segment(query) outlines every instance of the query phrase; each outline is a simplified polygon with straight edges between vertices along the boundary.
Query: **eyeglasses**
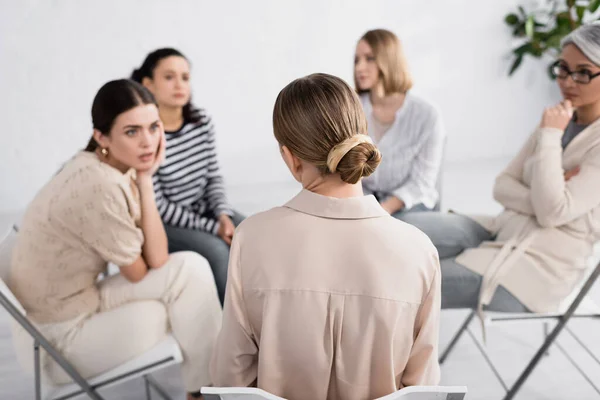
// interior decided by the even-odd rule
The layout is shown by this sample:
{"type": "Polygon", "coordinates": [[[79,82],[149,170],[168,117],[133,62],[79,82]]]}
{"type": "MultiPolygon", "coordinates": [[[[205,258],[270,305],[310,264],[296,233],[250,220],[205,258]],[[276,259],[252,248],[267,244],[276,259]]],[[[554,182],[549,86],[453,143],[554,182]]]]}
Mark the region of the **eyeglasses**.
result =
{"type": "Polygon", "coordinates": [[[600,72],[594,74],[586,69],[572,71],[565,65],[560,61],[558,61],[552,65],[550,70],[552,77],[560,79],[565,79],[570,75],[574,82],[582,84],[587,84],[591,82],[591,80],[599,76],[600,76],[600,72]]]}

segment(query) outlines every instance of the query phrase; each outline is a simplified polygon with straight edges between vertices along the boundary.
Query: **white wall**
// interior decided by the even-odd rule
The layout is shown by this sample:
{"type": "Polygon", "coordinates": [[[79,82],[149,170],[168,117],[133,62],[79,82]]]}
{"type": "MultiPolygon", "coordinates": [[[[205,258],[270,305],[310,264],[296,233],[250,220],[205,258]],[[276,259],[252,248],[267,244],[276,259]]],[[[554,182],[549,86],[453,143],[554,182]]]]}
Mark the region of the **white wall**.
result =
{"type": "Polygon", "coordinates": [[[382,27],[395,31],[403,40],[416,83],[414,91],[437,104],[441,110],[450,138],[447,157],[449,161],[485,157],[501,157],[514,153],[537,122],[543,107],[557,99],[557,91],[544,73],[545,63],[528,62],[512,79],[506,76],[511,38],[502,21],[505,14],[521,2],[516,0],[382,0],[207,1],[113,0],[91,1],[61,0],[0,0],[0,212],[22,209],[60,164],[86,143],[91,133],[90,106],[97,89],[108,80],[126,76],[154,48],[171,45],[184,52],[193,63],[193,86],[196,103],[207,108],[216,122],[220,155],[225,176],[230,185],[272,182],[289,179],[272,137],[271,118],[272,106],[279,90],[292,79],[314,72],[326,72],[338,75],[351,83],[354,45],[367,29],[382,27]]]}

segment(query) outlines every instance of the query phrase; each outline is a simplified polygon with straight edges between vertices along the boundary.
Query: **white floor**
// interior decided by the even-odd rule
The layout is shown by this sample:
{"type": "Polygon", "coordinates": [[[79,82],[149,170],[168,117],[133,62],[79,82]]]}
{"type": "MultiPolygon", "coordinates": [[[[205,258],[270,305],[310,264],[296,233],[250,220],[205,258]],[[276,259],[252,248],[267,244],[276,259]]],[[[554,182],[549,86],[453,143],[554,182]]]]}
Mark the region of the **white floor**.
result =
{"type": "MultiPolygon", "coordinates": [[[[455,163],[448,165],[444,178],[443,207],[473,213],[496,213],[501,209],[491,198],[493,179],[508,160],[487,160],[476,163],[455,163]]],[[[524,400],[561,399],[599,399],[600,397],[557,348],[552,348],[548,356],[544,357],[516,398],[524,400]]],[[[543,325],[539,322],[521,324],[505,323],[494,325],[489,329],[486,348],[508,384],[512,384],[543,340],[543,325]]],[[[442,368],[442,385],[466,385],[470,391],[466,399],[475,400],[501,399],[504,391],[470,339],[466,334],[442,368]]],[[[32,378],[21,371],[16,362],[12,348],[8,326],[8,316],[0,311],[0,399],[33,399],[32,378]]],[[[299,188],[294,182],[256,187],[234,187],[229,190],[231,200],[238,210],[248,215],[283,203],[297,192],[299,188]]],[[[596,384],[600,386],[600,366],[581,350],[573,338],[564,332],[557,340],[589,375],[596,384]]],[[[600,358],[600,321],[574,321],[569,325],[600,358]]],[[[102,391],[108,399],[145,399],[142,380],[138,380],[102,391]]],[[[466,315],[465,311],[443,311],[440,338],[441,348],[444,348],[466,315]]],[[[163,384],[175,399],[184,399],[178,368],[172,368],[156,375],[157,380],[163,384]]],[[[600,287],[596,284],[591,297],[600,304],[600,287]]],[[[479,337],[479,321],[473,321],[471,326],[479,337]]],[[[0,217],[0,224],[6,223],[6,217],[0,217]]]]}

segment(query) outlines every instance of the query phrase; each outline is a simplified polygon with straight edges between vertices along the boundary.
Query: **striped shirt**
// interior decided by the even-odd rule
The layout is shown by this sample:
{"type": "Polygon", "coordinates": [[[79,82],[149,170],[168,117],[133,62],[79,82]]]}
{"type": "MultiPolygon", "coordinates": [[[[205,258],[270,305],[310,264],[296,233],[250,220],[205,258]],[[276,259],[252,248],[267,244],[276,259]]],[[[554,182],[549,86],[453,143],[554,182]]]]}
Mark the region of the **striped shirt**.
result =
{"type": "Polygon", "coordinates": [[[204,231],[216,234],[219,228],[218,217],[222,214],[233,215],[227,203],[223,180],[220,174],[216,151],[214,128],[211,119],[203,109],[194,109],[190,121],[185,121],[183,125],[177,132],[165,132],[166,138],[166,158],[153,178],[157,206],[163,221],[167,225],[204,231]]]}
{"type": "Polygon", "coordinates": [[[374,119],[369,93],[360,96],[369,127],[369,134],[374,140],[382,155],[382,161],[373,174],[362,181],[366,193],[380,193],[383,197],[392,196],[397,197],[405,203],[405,208],[409,209],[421,203],[432,210],[440,197],[436,187],[444,151],[445,133],[439,113],[433,106],[421,99],[411,94],[407,94],[403,105],[396,113],[395,119],[380,139],[375,137],[374,126],[377,122],[374,119]]]}

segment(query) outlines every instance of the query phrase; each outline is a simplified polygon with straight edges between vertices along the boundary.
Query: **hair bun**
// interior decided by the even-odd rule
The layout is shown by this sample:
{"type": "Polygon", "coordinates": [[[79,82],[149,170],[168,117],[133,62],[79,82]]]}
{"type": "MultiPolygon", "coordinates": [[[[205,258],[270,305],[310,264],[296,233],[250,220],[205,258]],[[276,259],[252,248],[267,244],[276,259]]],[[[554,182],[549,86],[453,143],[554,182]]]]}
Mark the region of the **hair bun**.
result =
{"type": "Polygon", "coordinates": [[[334,172],[339,172],[341,179],[345,182],[353,184],[358,182],[362,178],[371,175],[377,168],[381,161],[381,154],[377,147],[370,141],[362,141],[349,149],[345,155],[340,159],[334,172]]]}
{"type": "Polygon", "coordinates": [[[372,143],[372,139],[367,135],[361,134],[357,134],[346,139],[332,148],[329,153],[327,159],[327,167],[331,173],[335,173],[338,165],[341,159],[353,148],[361,143],[366,143],[364,142],[372,143]]]}

